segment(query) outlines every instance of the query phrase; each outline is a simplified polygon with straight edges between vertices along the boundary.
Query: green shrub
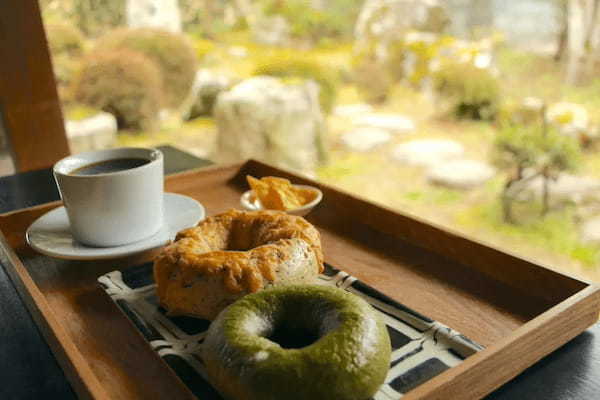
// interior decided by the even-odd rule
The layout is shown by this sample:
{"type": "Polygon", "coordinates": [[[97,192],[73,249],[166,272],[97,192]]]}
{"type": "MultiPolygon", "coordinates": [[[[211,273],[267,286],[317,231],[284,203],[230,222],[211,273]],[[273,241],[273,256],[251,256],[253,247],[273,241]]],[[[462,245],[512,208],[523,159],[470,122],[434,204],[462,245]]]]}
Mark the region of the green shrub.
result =
{"type": "Polygon", "coordinates": [[[112,113],[116,117],[119,129],[153,129],[162,103],[162,82],[159,69],[151,60],[139,53],[124,50],[93,54],[85,60],[78,76],[74,89],[74,95],[76,102],[112,113]]]}
{"type": "Polygon", "coordinates": [[[386,66],[376,60],[374,52],[368,50],[364,50],[354,55],[352,61],[352,71],[353,81],[356,85],[359,91],[368,103],[377,104],[385,102],[388,97],[390,89],[395,82],[394,76],[386,66]]]}
{"type": "Polygon", "coordinates": [[[126,0],[78,0],[70,2],[63,0],[54,3],[62,3],[63,7],[72,2],[72,17],[76,22],[78,27],[89,37],[98,37],[108,31],[126,23],[126,0]]]}
{"type": "Polygon", "coordinates": [[[500,91],[498,81],[488,70],[479,68],[469,63],[464,63],[448,62],[433,74],[435,87],[439,94],[446,97],[451,103],[453,113],[459,118],[464,118],[489,120],[494,118],[498,110],[500,95],[500,91]]]}
{"type": "Polygon", "coordinates": [[[319,98],[322,109],[328,114],[333,107],[337,94],[337,89],[339,78],[336,73],[332,71],[330,67],[322,65],[318,62],[301,55],[294,55],[288,54],[286,55],[275,56],[258,64],[254,71],[253,75],[266,75],[283,78],[292,78],[309,79],[315,81],[320,87],[319,98]]]}
{"type": "Polygon", "coordinates": [[[195,75],[197,67],[197,59],[193,45],[184,36],[164,31],[153,29],[141,28],[143,29],[122,29],[114,31],[100,39],[97,45],[97,51],[126,50],[138,52],[144,55],[156,63],[162,76],[165,98],[165,105],[176,108],[181,105],[189,94],[195,75]]]}
{"type": "Polygon", "coordinates": [[[62,55],[66,54],[70,56],[79,56],[83,51],[83,37],[80,31],[74,26],[67,24],[50,23],[45,26],[48,43],[51,53],[54,56],[62,55]]]}
{"type": "Polygon", "coordinates": [[[363,1],[361,0],[331,0],[327,2],[327,6],[320,9],[313,7],[310,2],[303,0],[289,0],[285,1],[273,0],[264,1],[263,11],[268,15],[281,15],[289,22],[291,33],[294,37],[309,39],[314,43],[318,43],[325,38],[343,38],[350,39],[352,38],[354,26],[363,1]]]}

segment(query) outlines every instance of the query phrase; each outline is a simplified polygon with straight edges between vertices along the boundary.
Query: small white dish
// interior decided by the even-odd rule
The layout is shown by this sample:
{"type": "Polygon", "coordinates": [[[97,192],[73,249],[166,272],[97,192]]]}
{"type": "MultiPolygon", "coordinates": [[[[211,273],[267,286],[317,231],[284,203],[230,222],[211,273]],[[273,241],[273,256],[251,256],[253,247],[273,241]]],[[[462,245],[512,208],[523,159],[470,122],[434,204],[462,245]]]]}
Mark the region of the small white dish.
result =
{"type": "Polygon", "coordinates": [[[164,223],[157,233],[150,237],[130,244],[112,247],[95,247],[87,246],[76,241],[71,233],[67,214],[64,207],[53,209],[36,220],[27,230],[26,239],[29,245],[35,250],[45,255],[57,258],[79,260],[87,260],[108,259],[130,255],[161,246],[172,240],[180,230],[194,226],[205,217],[205,209],[199,202],[187,196],[171,193],[164,193],[164,223]]]}
{"type": "MultiPolygon", "coordinates": [[[[316,197],[310,202],[306,204],[301,207],[291,210],[286,211],[288,214],[300,216],[305,216],[322,200],[323,196],[322,192],[317,188],[312,186],[306,185],[292,185],[295,187],[299,188],[312,190],[316,193],[316,197]]],[[[253,190],[248,190],[242,194],[240,202],[242,207],[247,210],[253,211],[264,210],[264,209],[259,199],[254,194],[253,190]]]]}

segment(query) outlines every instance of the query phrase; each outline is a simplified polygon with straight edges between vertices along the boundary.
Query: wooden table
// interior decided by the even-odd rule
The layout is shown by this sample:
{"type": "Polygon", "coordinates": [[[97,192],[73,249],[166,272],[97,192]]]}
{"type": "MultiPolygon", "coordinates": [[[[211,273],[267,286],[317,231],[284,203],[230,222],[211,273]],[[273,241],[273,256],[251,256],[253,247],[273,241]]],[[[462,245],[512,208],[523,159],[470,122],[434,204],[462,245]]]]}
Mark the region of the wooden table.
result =
{"type": "MultiPolygon", "coordinates": [[[[26,399],[30,398],[71,399],[76,397],[65,377],[7,275],[3,266],[0,270],[0,356],[0,399],[26,399]]],[[[600,325],[597,324],[566,345],[543,359],[525,372],[489,396],[488,399],[600,399],[600,325]]],[[[41,170],[0,178],[0,213],[47,202],[57,200],[58,194],[50,170],[41,170]]],[[[188,169],[209,165],[210,161],[200,159],[169,146],[160,147],[165,155],[165,173],[172,173],[188,169]]]]}

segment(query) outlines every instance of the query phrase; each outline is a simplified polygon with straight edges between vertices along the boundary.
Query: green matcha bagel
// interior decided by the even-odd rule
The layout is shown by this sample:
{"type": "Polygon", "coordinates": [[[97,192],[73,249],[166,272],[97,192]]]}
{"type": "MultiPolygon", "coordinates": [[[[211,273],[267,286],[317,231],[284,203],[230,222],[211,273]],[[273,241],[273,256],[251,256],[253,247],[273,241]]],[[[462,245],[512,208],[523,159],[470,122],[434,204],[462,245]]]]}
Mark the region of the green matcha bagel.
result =
{"type": "Polygon", "coordinates": [[[383,322],[369,304],[357,296],[341,289],[312,285],[294,285],[264,290],[245,297],[225,309],[210,326],[203,347],[203,356],[209,378],[214,387],[228,400],[365,400],[373,395],[384,381],[389,367],[391,347],[387,330],[383,322]]]}

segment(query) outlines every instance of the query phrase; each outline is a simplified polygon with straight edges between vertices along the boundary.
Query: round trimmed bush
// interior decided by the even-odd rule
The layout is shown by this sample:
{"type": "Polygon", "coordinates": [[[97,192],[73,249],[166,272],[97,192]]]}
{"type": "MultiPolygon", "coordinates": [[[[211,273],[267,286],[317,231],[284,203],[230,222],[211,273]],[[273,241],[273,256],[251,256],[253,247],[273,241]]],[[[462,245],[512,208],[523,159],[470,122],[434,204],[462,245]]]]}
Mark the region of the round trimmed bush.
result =
{"type": "Polygon", "coordinates": [[[93,54],[84,61],[74,88],[74,96],[76,101],[82,104],[109,112],[116,117],[119,129],[151,129],[155,126],[156,118],[160,110],[162,102],[162,82],[160,72],[157,66],[146,57],[139,53],[123,50],[110,52],[93,54]]]}
{"type": "Polygon", "coordinates": [[[144,55],[154,62],[158,67],[162,77],[165,97],[165,105],[172,107],[179,107],[188,96],[194,80],[197,67],[197,57],[193,46],[185,36],[161,30],[145,28],[138,29],[122,29],[114,31],[100,39],[97,45],[97,51],[124,50],[135,51],[144,55]]]}
{"type": "Polygon", "coordinates": [[[500,99],[500,89],[497,79],[491,74],[489,70],[479,68],[470,63],[461,63],[451,62],[446,64],[433,74],[434,77],[435,87],[438,93],[450,100],[452,107],[452,111],[457,118],[464,118],[489,120],[494,118],[498,111],[500,99]]]}
{"type": "Polygon", "coordinates": [[[292,78],[309,79],[315,81],[320,87],[319,96],[320,104],[323,110],[328,114],[332,109],[337,95],[338,77],[335,72],[332,72],[331,67],[324,66],[317,62],[308,58],[298,55],[289,55],[283,56],[275,56],[263,62],[258,64],[254,71],[253,75],[265,75],[283,78],[292,78]]]}
{"type": "Polygon", "coordinates": [[[50,23],[45,26],[48,44],[51,52],[53,56],[62,55],[67,54],[71,56],[79,56],[83,51],[83,37],[80,31],[74,26],[67,24],[50,23]]]}
{"type": "Polygon", "coordinates": [[[352,60],[352,78],[358,89],[361,94],[368,103],[379,104],[384,103],[388,98],[390,89],[395,82],[394,76],[390,72],[383,63],[378,62],[373,51],[369,50],[364,50],[354,54],[352,60]]]}

